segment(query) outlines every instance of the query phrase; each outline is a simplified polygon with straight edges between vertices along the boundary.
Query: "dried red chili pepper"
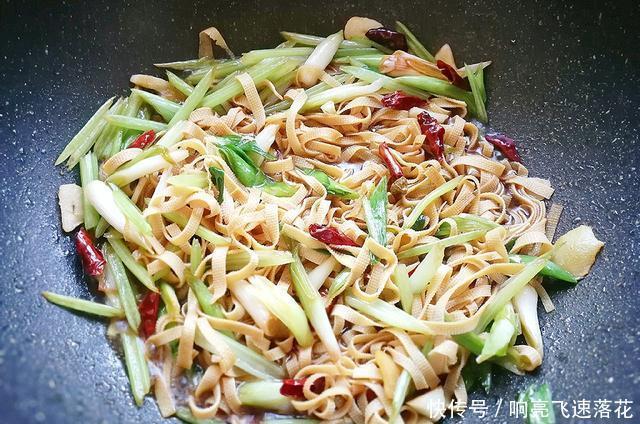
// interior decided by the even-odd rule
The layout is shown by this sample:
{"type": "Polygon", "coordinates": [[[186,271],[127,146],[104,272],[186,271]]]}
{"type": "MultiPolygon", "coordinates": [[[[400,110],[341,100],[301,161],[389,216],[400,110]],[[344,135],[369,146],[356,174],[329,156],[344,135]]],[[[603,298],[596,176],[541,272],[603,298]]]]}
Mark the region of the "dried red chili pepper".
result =
{"type": "Polygon", "coordinates": [[[129,148],[138,148],[143,149],[154,143],[156,139],[156,134],[154,130],[148,130],[137,137],[129,146],[129,148]]]}
{"type": "Polygon", "coordinates": [[[468,81],[460,76],[455,68],[445,62],[441,60],[437,60],[436,65],[443,75],[454,85],[466,90],[469,90],[470,88],[468,81]]]}
{"type": "MultiPolygon", "coordinates": [[[[280,394],[291,397],[300,398],[304,398],[303,387],[307,379],[303,378],[301,379],[285,379],[280,389],[280,394]]],[[[324,377],[320,377],[313,382],[310,388],[311,391],[317,394],[319,394],[323,392],[325,388],[325,381],[324,377]]]]}
{"type": "Polygon", "coordinates": [[[516,148],[515,141],[507,136],[500,134],[491,134],[485,136],[485,139],[501,151],[503,155],[512,161],[523,162],[516,148]]]}
{"type": "Polygon", "coordinates": [[[408,46],[405,35],[401,33],[384,27],[369,29],[366,33],[366,37],[370,40],[389,48],[393,50],[401,50],[406,51],[408,50],[408,46]]]}
{"type": "Polygon", "coordinates": [[[75,242],[76,249],[81,257],[84,269],[87,274],[93,276],[97,276],[103,274],[106,261],[102,253],[94,244],[88,232],[83,228],[81,228],[76,235],[75,242]]]}
{"type": "Polygon", "coordinates": [[[160,294],[153,292],[148,292],[141,301],[138,307],[141,318],[141,322],[139,330],[140,334],[146,339],[155,333],[156,322],[157,322],[160,299],[160,294]]]}
{"type": "Polygon", "coordinates": [[[368,402],[372,402],[376,397],[376,395],[374,391],[368,388],[365,395],[368,402]]]}
{"type": "Polygon", "coordinates": [[[382,98],[382,102],[383,106],[394,109],[399,110],[408,110],[414,107],[419,107],[425,105],[426,101],[415,96],[409,95],[400,91],[395,91],[395,92],[387,94],[382,98]]]}
{"type": "Polygon", "coordinates": [[[422,112],[417,117],[421,130],[421,131],[426,137],[424,145],[425,149],[433,156],[439,160],[444,159],[444,128],[438,123],[436,119],[432,117],[426,112],[422,112]]]}
{"type": "Polygon", "coordinates": [[[338,230],[334,228],[323,225],[317,224],[312,224],[309,228],[309,232],[311,236],[318,240],[330,245],[353,246],[357,248],[358,244],[347,236],[338,230]]]}
{"type": "Polygon", "coordinates": [[[398,179],[403,177],[403,173],[400,165],[391,152],[390,149],[386,143],[383,143],[379,145],[378,153],[388,169],[390,173],[390,181],[392,182],[398,179]]]}

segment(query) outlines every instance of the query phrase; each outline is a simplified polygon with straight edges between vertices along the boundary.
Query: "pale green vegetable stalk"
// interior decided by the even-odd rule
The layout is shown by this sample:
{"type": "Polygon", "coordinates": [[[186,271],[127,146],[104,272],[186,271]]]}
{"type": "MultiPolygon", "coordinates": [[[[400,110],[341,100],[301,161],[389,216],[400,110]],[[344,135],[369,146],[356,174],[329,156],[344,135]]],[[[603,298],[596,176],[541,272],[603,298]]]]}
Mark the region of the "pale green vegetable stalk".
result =
{"type": "Polygon", "coordinates": [[[290,57],[307,57],[312,53],[314,49],[310,47],[293,47],[289,48],[283,48],[265,49],[253,50],[243,54],[241,60],[245,66],[252,66],[260,62],[265,59],[271,58],[290,57]]]}
{"type": "Polygon", "coordinates": [[[191,244],[190,254],[189,259],[190,257],[190,268],[191,274],[197,277],[196,272],[202,261],[203,254],[201,245],[198,239],[194,238],[191,244]]]}
{"type": "Polygon", "coordinates": [[[190,277],[188,280],[189,285],[193,291],[203,312],[206,314],[216,318],[224,318],[221,306],[214,302],[213,303],[213,298],[204,282],[194,277],[190,277]]]}
{"type": "Polygon", "coordinates": [[[186,124],[186,120],[185,122],[180,122],[171,127],[160,139],[156,144],[157,147],[162,147],[167,148],[172,146],[178,142],[183,139],[183,131],[186,124]]]}
{"type": "Polygon", "coordinates": [[[425,256],[409,279],[411,289],[414,295],[421,293],[425,290],[431,282],[441,264],[444,257],[444,252],[445,248],[442,244],[438,244],[425,256]]]}
{"type": "Polygon", "coordinates": [[[298,71],[298,79],[303,86],[308,87],[316,83],[322,74],[322,73],[332,60],[343,39],[342,31],[340,31],[327,37],[321,42],[316,47],[298,71]]]}
{"type": "Polygon", "coordinates": [[[88,184],[92,181],[98,179],[98,164],[96,155],[89,151],[80,161],[80,170],[81,184],[83,188],[83,211],[84,227],[87,229],[91,229],[95,227],[100,219],[100,216],[87,199],[85,191],[88,184]]]}
{"type": "Polygon", "coordinates": [[[271,410],[285,413],[293,410],[290,398],[279,393],[283,382],[277,381],[253,381],[241,384],[238,388],[238,396],[242,405],[260,408],[260,409],[271,410]]]}
{"type": "MultiPolygon", "coordinates": [[[[257,85],[270,78],[276,73],[287,73],[298,67],[299,61],[294,59],[278,58],[280,59],[267,59],[248,69],[247,72],[254,82],[257,85]]],[[[229,80],[227,83],[219,87],[212,93],[206,96],[202,101],[200,106],[207,107],[214,107],[221,104],[243,92],[242,85],[235,78],[229,80]]]]}
{"type": "Polygon", "coordinates": [[[146,220],[138,208],[126,194],[115,185],[111,183],[111,188],[113,192],[113,197],[116,204],[132,225],[142,234],[148,236],[152,236],[152,229],[150,225],[146,220]]]}
{"type": "MultiPolygon", "coordinates": [[[[501,225],[482,217],[470,214],[463,214],[449,218],[455,221],[458,232],[467,232],[479,230],[489,231],[490,230],[498,227],[501,225]]],[[[450,235],[451,227],[449,223],[445,220],[440,226],[435,235],[438,237],[444,236],[446,237],[450,235]]]]}
{"type": "Polygon", "coordinates": [[[525,420],[526,424],[555,424],[555,414],[553,406],[552,394],[549,385],[545,383],[538,386],[533,384],[528,387],[525,392],[519,394],[517,399],[518,403],[527,405],[525,410],[528,412],[525,420]]]}
{"type": "MultiPolygon", "coordinates": [[[[224,246],[229,245],[229,240],[223,237],[201,225],[200,225],[196,231],[195,235],[217,246],[224,246]]],[[[163,213],[163,217],[170,221],[175,223],[182,228],[187,224],[188,218],[181,214],[177,212],[170,212],[166,213],[163,213]]]]}
{"type": "MultiPolygon", "coordinates": [[[[292,41],[297,44],[311,46],[316,46],[322,42],[326,38],[318,36],[284,31],[281,31],[280,33],[284,39],[292,41]]],[[[339,47],[342,48],[356,48],[367,47],[361,43],[359,43],[354,41],[346,40],[342,40],[339,47]]]]}
{"type": "Polygon", "coordinates": [[[350,295],[346,295],[345,300],[346,304],[390,327],[393,327],[421,334],[431,335],[429,328],[420,320],[407,313],[391,304],[379,299],[368,302],[350,295]]]}
{"type": "Polygon", "coordinates": [[[362,83],[348,84],[342,85],[338,87],[332,88],[309,97],[300,111],[308,111],[317,108],[330,101],[336,103],[371,94],[376,92],[381,89],[383,84],[382,80],[377,80],[370,84],[366,85],[362,85],[362,83]]]}
{"type": "Polygon", "coordinates": [[[520,320],[521,327],[527,344],[537,350],[540,355],[543,356],[543,341],[539,324],[537,309],[538,299],[538,295],[535,289],[528,284],[513,298],[513,304],[520,320]]]}
{"type": "Polygon", "coordinates": [[[165,282],[160,282],[159,286],[160,288],[160,293],[163,303],[165,306],[167,314],[174,317],[179,316],[180,314],[179,302],[173,286],[165,282]]]}
{"type": "Polygon", "coordinates": [[[191,59],[182,61],[178,61],[163,63],[155,63],[154,66],[162,68],[168,68],[176,70],[180,70],[184,71],[204,68],[208,68],[221,61],[215,60],[208,57],[205,57],[197,59],[191,59]]]}
{"type": "Polygon", "coordinates": [[[309,347],[313,342],[313,335],[306,319],[305,312],[298,304],[294,298],[289,295],[286,291],[276,286],[264,277],[256,275],[249,278],[250,283],[258,290],[260,294],[259,299],[267,308],[274,315],[288,328],[302,347],[309,347]]]}
{"type": "Polygon", "coordinates": [[[505,356],[509,347],[515,340],[517,329],[517,318],[512,306],[509,302],[496,316],[492,325],[488,336],[485,340],[481,353],[476,359],[476,363],[481,363],[493,357],[500,357],[505,356]]]}
{"type": "Polygon", "coordinates": [[[102,237],[102,236],[110,226],[110,224],[102,217],[101,216],[95,228],[94,233],[95,237],[97,238],[102,237]]]}
{"type": "Polygon", "coordinates": [[[136,118],[132,117],[128,117],[123,115],[110,115],[106,117],[107,121],[112,124],[119,127],[129,129],[143,131],[153,130],[159,132],[167,129],[167,125],[163,123],[158,122],[145,119],[136,118]]]}
{"type": "Polygon", "coordinates": [[[138,262],[133,256],[131,252],[118,234],[111,230],[106,238],[115,253],[129,271],[147,288],[152,291],[157,292],[158,290],[151,276],[145,267],[138,262]]]}
{"type": "Polygon", "coordinates": [[[285,377],[284,371],[281,367],[265,358],[248,347],[232,338],[225,335],[212,328],[207,319],[203,317],[198,319],[195,343],[211,352],[217,352],[216,348],[211,342],[211,335],[217,334],[224,339],[225,342],[233,352],[236,357],[236,361],[235,366],[256,377],[264,380],[281,379],[285,377]]]}
{"type": "Polygon", "coordinates": [[[331,325],[328,318],[322,298],[311,284],[305,269],[298,255],[297,251],[293,251],[293,261],[289,266],[296,294],[308,318],[327,351],[333,361],[337,361],[340,356],[340,349],[331,325]]]}
{"type": "Polygon", "coordinates": [[[172,176],[167,179],[167,183],[174,186],[184,187],[203,188],[201,189],[208,188],[209,184],[209,179],[207,174],[202,172],[196,172],[194,173],[184,173],[172,176]]]}
{"type": "Polygon", "coordinates": [[[317,290],[321,288],[338,263],[336,259],[332,256],[328,256],[328,257],[311,271],[308,274],[309,280],[312,286],[317,290]]]}
{"type": "Polygon", "coordinates": [[[465,63],[465,70],[468,81],[472,91],[472,98],[468,101],[466,101],[468,105],[473,112],[473,113],[481,122],[486,123],[488,119],[485,105],[486,95],[484,86],[483,69],[480,65],[474,73],[465,63]],[[474,103],[470,103],[471,100],[474,103]]]}
{"type": "Polygon", "coordinates": [[[170,71],[166,71],[167,78],[172,87],[179,91],[186,96],[188,96],[192,93],[193,87],[185,81],[170,71]]]}
{"type": "Polygon", "coordinates": [[[137,162],[129,166],[124,166],[107,178],[107,182],[113,183],[119,186],[123,186],[132,182],[144,176],[170,167],[177,163],[182,161],[188,157],[189,153],[184,149],[179,149],[164,154],[158,153],[137,162]]]}
{"type": "Polygon", "coordinates": [[[137,89],[131,89],[131,92],[137,95],[148,104],[152,107],[162,116],[165,121],[171,120],[172,118],[180,108],[180,105],[177,103],[155,94],[145,91],[137,89]]]}
{"type": "Polygon", "coordinates": [[[143,404],[145,395],[150,391],[150,378],[148,366],[144,356],[144,350],[137,336],[128,332],[121,334],[121,342],[123,347],[124,357],[132,393],[135,401],[139,407],[143,404]]]}
{"type": "Polygon", "coordinates": [[[204,76],[208,70],[212,68],[214,71],[215,78],[223,78],[234,73],[234,72],[242,70],[246,68],[244,64],[238,59],[223,59],[225,60],[216,61],[213,66],[205,67],[194,71],[192,74],[185,78],[186,82],[193,85],[198,83],[204,76]]]}
{"type": "Polygon", "coordinates": [[[111,247],[108,245],[104,247],[105,258],[107,263],[106,272],[110,273],[115,280],[119,299],[122,306],[130,328],[136,335],[141,322],[141,318],[138,310],[135,296],[124,267],[122,263],[111,247]]]}
{"type": "Polygon", "coordinates": [[[525,266],[519,273],[514,275],[504,282],[500,290],[491,297],[486,303],[478,324],[475,331],[483,331],[486,327],[495,317],[502,308],[513,298],[537,275],[547,262],[546,257],[540,257],[525,266]]]}
{"type": "MultiPolygon", "coordinates": [[[[122,129],[109,124],[105,126],[105,127],[98,138],[92,146],[92,150],[96,156],[100,159],[111,156],[112,145],[115,141],[119,145],[121,141],[122,129]]],[[[125,99],[121,102],[118,102],[110,109],[108,114],[124,114],[129,109],[132,102],[135,103],[135,99],[139,96],[130,96],[129,98],[125,99]]]]}
{"type": "Polygon", "coordinates": [[[115,97],[112,97],[103,104],[72,139],[61,153],[56,160],[55,165],[58,165],[67,159],[75,152],[77,152],[93,135],[96,139],[99,134],[95,134],[96,130],[113,103],[115,97]]]}
{"type": "Polygon", "coordinates": [[[188,424],[224,424],[224,422],[220,420],[214,418],[208,419],[199,419],[194,417],[189,407],[177,407],[175,414],[176,418],[188,424]]]}
{"type": "Polygon", "coordinates": [[[424,211],[428,205],[443,195],[455,189],[462,180],[464,176],[459,176],[443,184],[432,191],[421,200],[414,208],[408,217],[404,221],[402,228],[407,229],[411,228],[418,218],[424,211]]]}
{"type": "Polygon", "coordinates": [[[369,235],[376,241],[383,246],[386,246],[387,242],[387,179],[385,175],[381,180],[374,190],[369,198],[363,201],[363,205],[365,213],[365,218],[369,235]]]}
{"type": "Polygon", "coordinates": [[[462,89],[452,84],[447,81],[432,77],[421,75],[419,76],[411,75],[409,76],[403,76],[395,78],[396,82],[436,95],[449,97],[460,100],[465,101],[469,109],[477,116],[477,112],[475,103],[473,93],[462,89]]]}
{"type": "Polygon", "coordinates": [[[396,30],[401,33],[405,35],[410,52],[423,59],[432,62],[436,62],[435,58],[424,46],[410,30],[405,25],[398,21],[396,21],[396,30]]]}
{"type": "Polygon", "coordinates": [[[402,91],[408,94],[424,99],[428,99],[429,95],[423,91],[399,82],[397,78],[393,78],[371,70],[356,66],[341,66],[340,68],[342,71],[354,76],[363,81],[371,83],[378,80],[382,80],[383,88],[392,91],[402,91]]]}
{"type": "Polygon", "coordinates": [[[171,119],[168,124],[169,128],[177,123],[177,122],[188,119],[191,113],[196,109],[203,99],[211,86],[214,78],[214,73],[211,69],[200,82],[196,86],[191,94],[185,101],[180,108],[171,119]]]}
{"type": "Polygon", "coordinates": [[[334,279],[328,291],[327,300],[330,302],[337,296],[343,292],[347,287],[348,278],[350,273],[350,269],[345,269],[338,274],[334,279]]]}
{"type": "Polygon", "coordinates": [[[121,309],[111,306],[90,301],[67,296],[46,291],[41,293],[48,301],[56,305],[76,311],[98,316],[110,318],[119,318],[125,316],[121,309]]]}
{"type": "Polygon", "coordinates": [[[414,296],[408,273],[407,268],[405,264],[398,264],[395,269],[391,277],[393,282],[395,283],[398,288],[399,292],[401,305],[404,311],[409,314],[411,313],[414,296]]]}
{"type": "Polygon", "coordinates": [[[449,237],[441,240],[428,243],[411,248],[401,252],[397,255],[398,259],[403,259],[428,253],[436,246],[448,247],[451,246],[464,243],[481,237],[485,235],[487,231],[481,230],[477,230],[471,232],[459,234],[455,236],[449,237]]]}
{"type": "MultiPolygon", "coordinates": [[[[265,108],[266,115],[288,109],[292,105],[292,100],[286,99],[265,108]]],[[[316,95],[331,88],[333,88],[325,82],[321,82],[305,90],[305,93],[309,99],[309,97],[316,95]]],[[[348,75],[341,74],[334,77],[338,82],[342,84],[348,79],[348,75]]]]}

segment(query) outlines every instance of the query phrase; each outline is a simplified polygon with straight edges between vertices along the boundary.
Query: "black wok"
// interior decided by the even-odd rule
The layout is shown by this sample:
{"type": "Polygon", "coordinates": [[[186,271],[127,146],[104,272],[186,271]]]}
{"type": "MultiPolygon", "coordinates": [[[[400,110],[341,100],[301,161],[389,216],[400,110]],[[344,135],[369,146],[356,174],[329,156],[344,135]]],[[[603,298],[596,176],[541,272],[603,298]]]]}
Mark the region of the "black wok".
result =
{"type": "Polygon", "coordinates": [[[568,412],[572,414],[572,400],[631,399],[632,422],[640,422],[640,304],[638,297],[640,242],[638,235],[640,191],[638,187],[640,106],[639,2],[558,1],[554,2],[484,1],[380,1],[357,2],[300,0],[295,2],[201,1],[131,2],[127,1],[57,2],[3,1],[0,7],[0,214],[0,268],[3,277],[0,298],[0,423],[81,423],[162,422],[151,398],[139,409],[133,405],[122,361],[106,340],[104,324],[84,316],[72,314],[46,303],[38,294],[44,290],[91,298],[94,286],[85,281],[70,238],[61,232],[56,195],[58,185],[76,180],[77,176],[53,167],[54,158],[104,99],[127,91],[129,74],[153,71],[151,63],[195,57],[198,31],[212,24],[220,28],[236,52],[277,44],[279,30],[328,34],[342,27],[349,15],[366,15],[391,24],[397,19],[404,21],[433,49],[450,42],[459,62],[494,61],[487,74],[490,126],[517,139],[526,164],[534,175],[551,179],[557,190],[553,200],[566,206],[559,229],[561,233],[580,223],[592,225],[606,245],[590,275],[573,288],[552,291],[557,311],[541,317],[546,354],[541,370],[525,377],[498,374],[492,393],[473,392],[470,399],[486,399],[490,416],[482,420],[467,411],[467,422],[515,422],[507,407],[518,391],[533,382],[549,382],[556,400],[568,401],[568,412]],[[494,418],[499,398],[504,402],[494,418]]]}

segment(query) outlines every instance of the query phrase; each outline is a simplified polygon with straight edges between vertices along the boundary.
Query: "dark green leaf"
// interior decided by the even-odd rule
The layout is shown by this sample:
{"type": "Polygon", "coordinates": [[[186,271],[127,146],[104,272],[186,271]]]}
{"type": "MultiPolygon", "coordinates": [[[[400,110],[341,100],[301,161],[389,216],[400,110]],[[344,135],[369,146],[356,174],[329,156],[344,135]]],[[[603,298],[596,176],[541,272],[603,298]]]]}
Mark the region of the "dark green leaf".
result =
{"type": "Polygon", "coordinates": [[[222,203],[223,199],[224,189],[224,171],[218,168],[214,167],[209,167],[209,171],[212,181],[218,192],[217,199],[218,203],[222,203]]]}

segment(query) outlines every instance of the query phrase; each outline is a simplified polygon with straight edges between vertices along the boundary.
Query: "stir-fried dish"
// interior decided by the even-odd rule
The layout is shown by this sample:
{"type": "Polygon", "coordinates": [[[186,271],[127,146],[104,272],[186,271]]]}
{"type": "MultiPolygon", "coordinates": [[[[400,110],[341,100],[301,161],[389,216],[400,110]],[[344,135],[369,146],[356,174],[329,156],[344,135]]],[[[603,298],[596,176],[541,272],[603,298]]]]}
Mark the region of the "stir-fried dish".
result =
{"type": "Polygon", "coordinates": [[[520,375],[542,365],[543,345],[537,309],[539,299],[548,312],[554,307],[543,285],[573,285],[588,272],[602,246],[588,226],[578,227],[552,242],[562,207],[544,203],[554,194],[549,181],[529,176],[512,139],[500,133],[487,133],[479,123],[487,121],[483,72],[490,62],[458,66],[447,44],[433,56],[402,23],[391,29],[372,19],[353,17],[340,32],[325,37],[283,32],[283,44],[235,57],[216,28],[200,32],[200,59],[155,65],[167,69],[165,78],[134,74],[130,97],[107,100],[66,147],[55,164],[79,165],[81,185],[65,184],[58,191],[64,231],[75,232],[75,243],[86,273],[96,278],[101,301],[89,301],[46,292],[45,297],[55,304],[109,319],[108,335],[121,346],[134,400],[139,404],[152,392],[162,415],[196,423],[280,418],[365,423],[438,421],[447,411],[463,407],[469,390],[498,366],[520,375]],[[214,58],[214,47],[225,51],[229,58],[214,58]]]}

